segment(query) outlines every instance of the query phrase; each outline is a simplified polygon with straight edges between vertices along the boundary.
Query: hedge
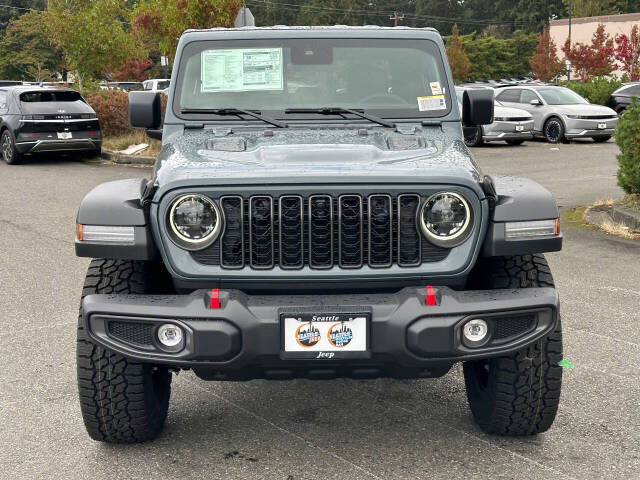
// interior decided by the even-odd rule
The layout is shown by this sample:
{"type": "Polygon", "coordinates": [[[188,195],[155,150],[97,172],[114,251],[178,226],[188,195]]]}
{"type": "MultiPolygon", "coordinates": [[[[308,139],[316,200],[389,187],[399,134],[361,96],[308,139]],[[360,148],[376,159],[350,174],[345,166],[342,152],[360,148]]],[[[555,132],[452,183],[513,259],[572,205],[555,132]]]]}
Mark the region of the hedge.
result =
{"type": "MultiPolygon", "coordinates": [[[[90,106],[96,111],[103,135],[108,136],[118,136],[133,132],[135,129],[130,126],[128,114],[128,93],[118,90],[112,89],[110,90],[102,90],[85,94],[85,99],[90,106]]],[[[167,102],[167,95],[161,94],[162,117],[163,121],[167,102]]]]}
{"type": "Polygon", "coordinates": [[[617,157],[619,166],[618,171],[618,183],[626,193],[633,194],[640,194],[640,105],[636,99],[632,99],[632,104],[624,110],[618,123],[615,138],[621,152],[617,157]]]}
{"type": "Polygon", "coordinates": [[[567,87],[579,94],[594,104],[606,105],[607,102],[611,94],[622,85],[622,81],[614,78],[609,79],[602,77],[597,77],[583,83],[578,81],[561,82],[562,85],[567,87]]]}

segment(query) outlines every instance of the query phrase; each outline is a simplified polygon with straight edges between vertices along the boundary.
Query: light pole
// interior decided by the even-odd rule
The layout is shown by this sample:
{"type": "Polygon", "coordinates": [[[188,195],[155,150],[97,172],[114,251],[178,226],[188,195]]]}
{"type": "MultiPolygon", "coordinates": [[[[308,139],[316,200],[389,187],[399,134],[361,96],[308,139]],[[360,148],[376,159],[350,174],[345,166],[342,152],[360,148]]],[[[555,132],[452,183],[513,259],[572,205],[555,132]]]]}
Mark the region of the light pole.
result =
{"type": "MultiPolygon", "coordinates": [[[[569,13],[568,34],[569,46],[569,50],[570,52],[571,44],[571,38],[572,16],[572,0],[570,0],[569,3],[569,13]]],[[[571,71],[571,64],[570,60],[566,59],[567,75],[567,81],[570,81],[571,71]]]]}

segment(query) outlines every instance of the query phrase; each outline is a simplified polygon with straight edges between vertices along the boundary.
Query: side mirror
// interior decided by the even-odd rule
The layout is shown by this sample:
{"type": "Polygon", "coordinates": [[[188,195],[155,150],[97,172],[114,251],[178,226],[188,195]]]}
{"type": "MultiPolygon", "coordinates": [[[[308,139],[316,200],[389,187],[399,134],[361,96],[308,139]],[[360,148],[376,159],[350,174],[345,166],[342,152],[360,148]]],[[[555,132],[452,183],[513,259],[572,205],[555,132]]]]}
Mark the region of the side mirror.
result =
{"type": "Polygon", "coordinates": [[[493,123],[494,109],[494,92],[490,89],[466,89],[463,94],[462,122],[464,127],[469,127],[481,125],[487,125],[493,123]]]}
{"type": "Polygon", "coordinates": [[[139,91],[132,91],[128,93],[129,103],[129,113],[130,123],[132,127],[138,127],[147,129],[147,132],[151,138],[158,138],[156,134],[160,129],[162,120],[161,107],[161,100],[159,92],[139,91]]]}
{"type": "Polygon", "coordinates": [[[538,99],[534,99],[530,101],[530,104],[534,106],[538,106],[542,105],[542,102],[538,99]]]}

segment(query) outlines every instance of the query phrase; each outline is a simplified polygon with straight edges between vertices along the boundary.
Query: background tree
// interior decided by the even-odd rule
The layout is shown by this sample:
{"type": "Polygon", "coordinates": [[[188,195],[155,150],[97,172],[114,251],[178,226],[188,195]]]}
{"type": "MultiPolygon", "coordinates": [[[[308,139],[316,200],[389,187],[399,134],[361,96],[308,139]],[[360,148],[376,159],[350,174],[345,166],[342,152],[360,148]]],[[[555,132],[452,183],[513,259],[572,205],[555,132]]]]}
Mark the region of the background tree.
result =
{"type": "Polygon", "coordinates": [[[109,76],[113,81],[136,81],[141,82],[149,78],[150,70],[153,64],[152,60],[150,58],[132,57],[132,58],[125,60],[120,67],[110,73],[109,76]]]}
{"type": "Polygon", "coordinates": [[[243,5],[243,0],[141,0],[133,9],[133,25],[137,35],[153,41],[159,46],[159,50],[163,55],[167,55],[172,63],[180,35],[188,28],[198,28],[229,27],[233,26],[238,10],[243,5]]]}
{"type": "Polygon", "coordinates": [[[530,62],[531,69],[534,77],[544,82],[548,82],[555,78],[558,74],[562,72],[564,68],[563,62],[557,57],[557,48],[553,40],[550,35],[549,30],[545,28],[539,36],[535,54],[531,57],[530,62]]]}
{"type": "Polygon", "coordinates": [[[614,53],[613,41],[605,31],[604,25],[600,24],[594,34],[590,45],[586,45],[578,42],[571,46],[568,37],[563,48],[566,58],[571,61],[573,70],[579,75],[581,81],[585,82],[591,77],[608,75],[612,73],[614,68],[613,51],[614,53]]]}
{"type": "Polygon", "coordinates": [[[453,24],[452,35],[446,46],[446,51],[449,62],[454,80],[457,84],[463,82],[469,78],[469,74],[471,70],[471,64],[464,50],[462,42],[459,36],[458,28],[456,24],[453,24]]]}
{"type": "Polygon", "coordinates": [[[60,48],[64,54],[66,66],[71,70],[76,70],[79,89],[82,89],[84,80],[103,77],[105,73],[120,67],[125,60],[139,55],[133,36],[128,33],[128,14],[125,0],[49,0],[49,7],[46,14],[48,29],[52,42],[60,48]]]}
{"type": "Polygon", "coordinates": [[[31,10],[43,11],[46,5],[46,0],[2,0],[3,7],[0,10],[0,38],[2,37],[11,20],[16,19],[31,10]]]}
{"type": "Polygon", "coordinates": [[[38,82],[50,79],[52,75],[60,70],[61,62],[61,54],[49,41],[45,26],[45,15],[41,12],[34,10],[11,20],[4,36],[0,41],[0,78],[20,80],[36,81],[38,82]]]}
{"type": "Polygon", "coordinates": [[[569,5],[572,4],[573,17],[587,17],[614,14],[619,13],[619,2],[616,0],[563,0],[563,1],[568,13],[569,5]]]}
{"type": "Polygon", "coordinates": [[[617,66],[621,71],[625,72],[631,81],[636,81],[640,79],[640,39],[638,31],[638,26],[634,25],[629,36],[622,34],[616,36],[615,41],[616,45],[615,50],[615,58],[621,63],[617,66]]]}

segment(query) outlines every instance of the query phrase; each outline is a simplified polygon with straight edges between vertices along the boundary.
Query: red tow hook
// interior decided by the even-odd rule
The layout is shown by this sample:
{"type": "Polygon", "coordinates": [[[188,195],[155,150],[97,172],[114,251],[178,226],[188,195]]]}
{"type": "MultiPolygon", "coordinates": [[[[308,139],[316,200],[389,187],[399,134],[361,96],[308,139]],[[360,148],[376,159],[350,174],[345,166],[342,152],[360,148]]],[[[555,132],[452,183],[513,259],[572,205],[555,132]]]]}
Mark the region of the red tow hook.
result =
{"type": "Polygon", "coordinates": [[[429,286],[426,286],[426,296],[425,305],[428,306],[437,306],[436,295],[434,288],[430,285],[427,285],[429,286]]]}
{"type": "Polygon", "coordinates": [[[209,305],[211,309],[218,309],[220,308],[219,289],[215,288],[211,290],[210,297],[210,305],[209,305]]]}

